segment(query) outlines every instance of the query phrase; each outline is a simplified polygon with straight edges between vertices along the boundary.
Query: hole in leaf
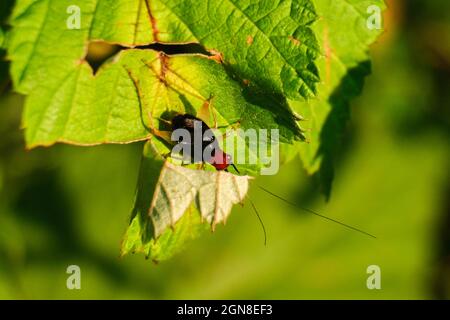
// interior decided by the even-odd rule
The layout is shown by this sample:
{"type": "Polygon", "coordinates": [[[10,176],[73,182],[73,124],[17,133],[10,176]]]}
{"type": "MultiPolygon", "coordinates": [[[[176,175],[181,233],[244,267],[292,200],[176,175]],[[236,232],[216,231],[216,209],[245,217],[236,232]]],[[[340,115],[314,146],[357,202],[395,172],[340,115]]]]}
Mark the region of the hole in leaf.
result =
{"type": "MultiPolygon", "coordinates": [[[[101,41],[94,41],[89,43],[88,47],[88,51],[85,59],[92,68],[95,74],[101,66],[105,62],[120,51],[125,50],[130,48],[101,41]]],[[[173,44],[153,43],[148,45],[135,47],[135,49],[150,49],[163,52],[168,55],[185,54],[201,54],[211,56],[212,54],[205,49],[202,45],[196,43],[180,44],[173,44]]]]}
{"type": "Polygon", "coordinates": [[[86,60],[92,68],[95,74],[103,63],[119,52],[122,48],[121,46],[107,43],[105,42],[95,41],[97,42],[90,42],[88,47],[88,51],[86,56],[86,60]]]}
{"type": "Polygon", "coordinates": [[[197,43],[179,44],[170,44],[158,43],[154,43],[146,46],[135,47],[141,49],[146,49],[146,48],[164,52],[164,53],[169,55],[180,54],[201,54],[210,56],[212,54],[206,50],[203,46],[197,43]]]}

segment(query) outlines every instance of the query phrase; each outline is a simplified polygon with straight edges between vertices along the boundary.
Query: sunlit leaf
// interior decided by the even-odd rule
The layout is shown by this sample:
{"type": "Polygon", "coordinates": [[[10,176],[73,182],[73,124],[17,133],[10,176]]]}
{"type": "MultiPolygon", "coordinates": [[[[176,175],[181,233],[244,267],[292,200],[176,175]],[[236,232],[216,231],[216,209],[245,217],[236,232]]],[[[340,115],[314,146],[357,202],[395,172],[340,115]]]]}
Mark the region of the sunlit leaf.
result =
{"type": "Polygon", "coordinates": [[[199,226],[203,223],[211,226],[213,231],[218,223],[225,223],[233,205],[244,201],[248,188],[249,176],[238,176],[225,172],[196,170],[175,165],[162,158],[152,142],[148,142],[145,148],[141,167],[135,204],[132,214],[131,221],[122,244],[122,254],[133,252],[142,252],[156,260],[161,260],[161,254],[167,255],[166,246],[171,246],[170,252],[176,252],[177,248],[182,246],[186,240],[196,236],[205,227],[199,226]]]}
{"type": "Polygon", "coordinates": [[[323,170],[331,170],[331,153],[339,142],[342,131],[349,117],[348,103],[351,98],[360,93],[363,83],[364,77],[370,73],[370,69],[368,49],[383,30],[372,29],[367,28],[367,21],[370,15],[366,10],[374,4],[382,10],[385,6],[382,0],[361,1],[357,0],[315,0],[314,2],[318,15],[322,18],[313,25],[321,48],[321,57],[317,60],[321,81],[318,87],[317,99],[306,102],[296,101],[290,101],[290,106],[305,118],[301,125],[306,129],[307,144],[296,144],[295,149],[299,152],[306,170],[310,173],[316,172],[321,166],[322,160],[326,157],[323,170]]]}
{"type": "MultiPolygon", "coordinates": [[[[178,165],[170,158],[168,145],[158,142],[156,130],[171,130],[167,124],[176,113],[197,114],[205,109],[210,113],[208,125],[212,127],[250,129],[279,129],[280,143],[287,144],[306,139],[296,119],[304,117],[303,127],[308,129],[309,145],[297,144],[291,153],[300,153],[308,171],[313,172],[328,163],[330,150],[347,116],[347,100],[359,92],[366,69],[354,76],[353,70],[367,60],[367,47],[380,32],[366,29],[366,7],[375,4],[382,5],[382,1],[331,0],[213,0],[205,1],[183,0],[89,0],[72,4],[57,0],[17,0],[11,19],[6,44],[8,57],[11,61],[10,71],[15,90],[27,96],[23,122],[27,147],[48,146],[57,142],[88,146],[109,143],[127,143],[152,139],[146,145],[132,218],[121,252],[142,251],[154,260],[162,260],[174,253],[203,224],[213,226],[226,220],[233,204],[243,202],[248,186],[248,174],[256,175],[264,165],[263,156],[253,150],[248,151],[257,158],[255,164],[238,165],[241,176],[210,170],[196,170],[178,165]],[[94,41],[119,45],[121,51],[103,63],[95,73],[87,60],[87,54],[94,41]],[[170,44],[177,44],[179,55],[170,54],[170,44]],[[183,44],[195,44],[198,52],[183,44]],[[315,95],[317,100],[307,100],[315,95]]],[[[270,136],[266,142],[276,144],[270,136]]]]}

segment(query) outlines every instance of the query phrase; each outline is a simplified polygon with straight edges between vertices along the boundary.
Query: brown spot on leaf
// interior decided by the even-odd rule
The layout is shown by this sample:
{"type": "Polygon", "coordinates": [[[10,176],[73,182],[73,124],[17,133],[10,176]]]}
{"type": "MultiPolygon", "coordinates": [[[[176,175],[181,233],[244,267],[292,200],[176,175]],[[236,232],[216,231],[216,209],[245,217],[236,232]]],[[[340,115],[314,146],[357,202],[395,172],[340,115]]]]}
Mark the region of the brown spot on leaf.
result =
{"type": "Polygon", "coordinates": [[[223,58],[222,53],[216,50],[212,49],[207,51],[212,54],[212,55],[208,57],[208,59],[216,61],[218,63],[223,63],[223,58]]]}
{"type": "Polygon", "coordinates": [[[248,36],[246,41],[248,45],[251,45],[253,43],[254,39],[250,34],[249,36],[248,36]]]}
{"type": "Polygon", "coordinates": [[[149,0],[145,0],[146,7],[149,17],[152,28],[153,40],[155,42],[159,42],[159,30],[157,24],[157,22],[152,13],[150,7],[149,0]]]}
{"type": "Polygon", "coordinates": [[[158,55],[159,61],[160,59],[161,67],[161,75],[165,80],[165,76],[167,72],[169,65],[169,57],[165,54],[162,52],[161,51],[158,55]]]}
{"type": "Polygon", "coordinates": [[[250,84],[250,80],[246,79],[244,79],[243,82],[245,86],[248,86],[250,84]]]}
{"type": "Polygon", "coordinates": [[[297,46],[301,44],[301,41],[292,36],[289,36],[289,40],[295,45],[297,46]]]}

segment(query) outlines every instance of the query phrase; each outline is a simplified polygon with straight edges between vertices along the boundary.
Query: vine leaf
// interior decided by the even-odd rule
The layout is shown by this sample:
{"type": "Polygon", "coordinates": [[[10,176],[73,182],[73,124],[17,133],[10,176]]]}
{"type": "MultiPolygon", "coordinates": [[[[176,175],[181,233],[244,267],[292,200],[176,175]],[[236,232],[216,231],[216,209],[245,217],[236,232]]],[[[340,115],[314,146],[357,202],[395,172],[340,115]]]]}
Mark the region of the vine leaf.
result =
{"type": "Polygon", "coordinates": [[[317,17],[311,0],[246,1],[240,0],[197,1],[191,0],[148,0],[154,23],[154,31],[161,42],[198,42],[213,52],[218,52],[221,58],[234,74],[243,80],[247,80],[258,85],[263,91],[272,92],[294,99],[307,98],[314,96],[319,78],[314,63],[319,51],[315,36],[310,27],[317,17]]]}
{"type": "MultiPolygon", "coordinates": [[[[80,10],[81,29],[68,28],[68,4],[58,0],[17,0],[10,22],[12,27],[7,40],[8,58],[12,61],[11,74],[16,91],[28,95],[23,125],[26,130],[26,140],[29,147],[60,142],[88,145],[103,143],[123,143],[146,139],[148,135],[139,111],[137,98],[133,98],[132,87],[121,65],[126,55],[121,54],[103,68],[103,72],[94,76],[85,58],[89,42],[101,40],[130,47],[162,41],[168,43],[198,42],[210,49],[220,52],[222,64],[215,67],[211,63],[194,77],[208,83],[218,76],[221,81],[225,75],[229,83],[235,82],[234,89],[230,92],[228,87],[216,86],[211,94],[215,97],[221,95],[229,99],[223,103],[228,107],[216,106],[218,111],[231,113],[230,109],[239,109],[254,113],[253,121],[259,121],[265,127],[271,127],[259,113],[269,110],[278,113],[277,118],[287,119],[291,142],[293,136],[301,136],[288,107],[284,95],[295,98],[309,95],[315,91],[315,84],[318,80],[314,64],[317,52],[317,44],[310,26],[316,17],[310,0],[288,0],[275,2],[261,1],[254,4],[229,0],[225,2],[217,0],[202,1],[124,0],[87,0],[77,4],[80,10]],[[267,99],[255,98],[257,108],[244,108],[241,103],[245,99],[258,96],[263,92],[267,99]]],[[[179,59],[185,62],[199,61],[201,56],[179,59]]],[[[156,100],[163,94],[155,92],[150,98],[156,100]]],[[[134,67],[141,61],[127,61],[134,67]]]]}
{"type": "Polygon", "coordinates": [[[82,63],[55,87],[49,87],[34,92],[27,98],[24,122],[28,146],[50,145],[56,142],[62,142],[83,145],[92,145],[104,143],[124,143],[147,139],[150,135],[150,128],[159,126],[158,119],[168,112],[185,112],[196,113],[205,103],[209,103],[212,110],[217,116],[218,124],[224,126],[239,122],[242,128],[264,129],[279,128],[281,141],[288,142],[302,137],[301,132],[295,121],[285,114],[277,106],[277,102],[269,99],[256,103],[250,100],[235,81],[230,79],[220,64],[199,55],[163,56],[152,50],[134,50],[122,51],[116,62],[103,67],[94,77],[87,63],[82,63]],[[156,120],[150,124],[150,119],[156,120]]]}
{"type": "Polygon", "coordinates": [[[325,193],[329,193],[332,176],[330,167],[332,163],[330,158],[339,141],[342,130],[349,116],[349,100],[360,93],[364,79],[370,72],[368,49],[383,30],[370,30],[367,26],[368,13],[367,8],[372,5],[377,5],[381,10],[385,7],[384,2],[380,0],[361,1],[357,0],[314,0],[317,14],[322,18],[314,24],[313,29],[317,36],[321,49],[322,55],[317,60],[321,82],[318,86],[318,92],[317,99],[306,102],[296,101],[290,101],[290,106],[305,118],[303,125],[308,144],[297,144],[293,147],[286,146],[291,157],[295,154],[299,153],[305,168],[311,175],[320,169],[325,177],[325,193]]]}
{"type": "Polygon", "coordinates": [[[249,176],[238,176],[225,172],[196,170],[175,165],[160,156],[160,151],[161,146],[157,147],[158,141],[153,139],[145,145],[135,204],[129,226],[122,244],[122,255],[132,252],[143,252],[154,260],[163,260],[161,254],[168,257],[171,251],[176,252],[178,247],[182,246],[186,240],[194,237],[205,228],[200,225],[206,221],[213,231],[218,223],[225,223],[233,205],[243,202],[248,190],[249,176]],[[170,244],[171,250],[164,249],[170,244]]]}

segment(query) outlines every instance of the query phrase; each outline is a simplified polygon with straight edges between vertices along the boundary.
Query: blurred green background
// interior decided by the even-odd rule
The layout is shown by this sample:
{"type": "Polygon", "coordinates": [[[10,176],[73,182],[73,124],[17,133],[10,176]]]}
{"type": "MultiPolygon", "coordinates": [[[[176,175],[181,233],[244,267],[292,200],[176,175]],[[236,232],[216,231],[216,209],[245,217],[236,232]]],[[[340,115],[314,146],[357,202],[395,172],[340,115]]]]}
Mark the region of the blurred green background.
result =
{"type": "MultiPolygon", "coordinates": [[[[263,217],[268,233],[268,245],[264,248],[261,228],[249,204],[234,209],[226,227],[221,226],[214,234],[206,234],[188,245],[185,250],[170,260],[156,265],[139,255],[119,258],[119,245],[128,220],[133,200],[142,144],[85,148],[63,145],[26,151],[20,126],[24,98],[13,93],[7,80],[1,80],[0,113],[0,298],[7,299],[198,299],[379,299],[450,298],[450,193],[449,154],[450,58],[450,1],[391,0],[385,16],[385,33],[373,47],[373,74],[367,79],[363,94],[352,102],[352,122],[348,125],[342,152],[336,160],[335,178],[329,203],[325,202],[315,178],[307,177],[298,161],[285,165],[277,176],[260,178],[257,183],[276,191],[282,196],[376,234],[379,238],[374,240],[285,205],[254,187],[250,194],[263,217]],[[81,267],[81,290],[68,290],[66,269],[71,263],[81,267]],[[366,268],[373,264],[381,266],[381,290],[368,290],[366,268]]],[[[1,74],[7,68],[2,63],[1,74]]]]}

